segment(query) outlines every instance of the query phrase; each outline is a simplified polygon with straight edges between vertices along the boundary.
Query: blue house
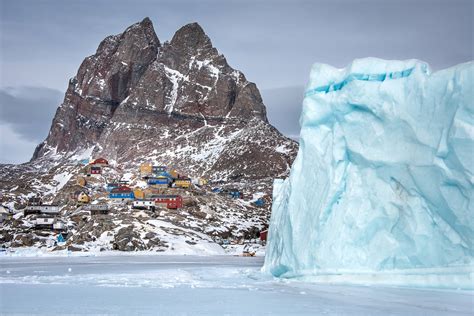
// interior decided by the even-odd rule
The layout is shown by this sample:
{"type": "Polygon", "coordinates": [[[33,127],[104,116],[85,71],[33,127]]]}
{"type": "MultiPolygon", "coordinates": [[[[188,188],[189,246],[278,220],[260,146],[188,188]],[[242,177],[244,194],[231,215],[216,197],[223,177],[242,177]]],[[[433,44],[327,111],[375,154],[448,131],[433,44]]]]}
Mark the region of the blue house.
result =
{"type": "Polygon", "coordinates": [[[148,178],[147,183],[150,185],[167,185],[171,182],[170,181],[167,177],[165,177],[159,176],[161,177],[156,177],[148,178]]]}
{"type": "Polygon", "coordinates": [[[260,207],[264,206],[265,204],[265,202],[263,198],[258,198],[254,203],[255,206],[260,207]]]}
{"type": "Polygon", "coordinates": [[[238,199],[242,197],[242,193],[239,191],[235,189],[230,189],[228,193],[231,198],[238,199]]]}
{"type": "Polygon", "coordinates": [[[134,194],[131,188],[130,188],[126,186],[122,186],[117,188],[112,189],[110,193],[109,194],[109,198],[112,199],[118,199],[123,201],[126,200],[133,200],[134,198],[134,194]]]}

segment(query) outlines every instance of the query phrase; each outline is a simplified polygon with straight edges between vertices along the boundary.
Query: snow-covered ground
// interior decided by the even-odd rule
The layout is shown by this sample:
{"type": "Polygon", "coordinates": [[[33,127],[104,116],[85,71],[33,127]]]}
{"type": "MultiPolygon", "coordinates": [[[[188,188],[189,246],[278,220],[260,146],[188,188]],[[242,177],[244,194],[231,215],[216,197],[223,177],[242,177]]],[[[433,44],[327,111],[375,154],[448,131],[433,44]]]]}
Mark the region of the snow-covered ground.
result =
{"type": "Polygon", "coordinates": [[[346,314],[357,315],[472,315],[474,308],[474,293],[467,291],[445,291],[374,287],[330,285],[319,285],[273,278],[260,272],[264,257],[247,258],[228,256],[201,257],[193,256],[143,256],[42,257],[10,257],[4,256],[0,258],[0,314],[125,314],[194,315],[259,315],[263,314],[296,315],[346,314]]]}

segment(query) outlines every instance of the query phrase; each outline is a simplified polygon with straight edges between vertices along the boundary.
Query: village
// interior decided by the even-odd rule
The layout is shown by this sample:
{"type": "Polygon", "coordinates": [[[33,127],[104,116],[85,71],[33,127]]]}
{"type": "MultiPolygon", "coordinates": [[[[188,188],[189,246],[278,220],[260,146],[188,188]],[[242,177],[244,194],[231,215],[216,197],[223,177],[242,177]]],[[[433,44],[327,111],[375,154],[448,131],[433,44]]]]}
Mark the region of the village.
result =
{"type": "MultiPolygon", "coordinates": [[[[125,172],[109,163],[107,159],[101,157],[94,159],[87,159],[79,161],[80,171],[74,178],[75,183],[67,193],[63,192],[52,200],[55,202],[45,203],[42,196],[36,194],[28,198],[27,204],[22,211],[23,217],[28,220],[31,229],[41,233],[45,236],[49,234],[49,243],[55,246],[65,244],[73,235],[70,229],[71,225],[62,214],[65,206],[82,214],[86,212],[97,221],[102,221],[106,219],[112,209],[123,209],[133,212],[147,211],[158,216],[163,210],[178,211],[183,208],[195,206],[199,202],[193,197],[208,194],[217,195],[227,199],[238,200],[258,208],[263,208],[267,202],[263,196],[245,196],[238,188],[226,188],[218,185],[214,186],[205,178],[192,178],[174,169],[146,162],[138,165],[135,172],[125,172]]],[[[247,238],[232,239],[215,236],[214,241],[224,247],[234,245],[243,245],[241,256],[255,256],[253,245],[265,245],[267,232],[264,226],[260,231],[247,238]]],[[[14,214],[2,206],[0,210],[0,222],[13,218],[14,214]]]]}

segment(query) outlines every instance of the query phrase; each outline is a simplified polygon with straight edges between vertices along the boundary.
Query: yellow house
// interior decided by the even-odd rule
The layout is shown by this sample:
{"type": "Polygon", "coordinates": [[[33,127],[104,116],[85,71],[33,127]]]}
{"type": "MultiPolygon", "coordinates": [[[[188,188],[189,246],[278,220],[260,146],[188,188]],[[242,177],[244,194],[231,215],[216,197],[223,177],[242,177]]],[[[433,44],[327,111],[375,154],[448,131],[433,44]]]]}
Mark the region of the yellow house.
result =
{"type": "Polygon", "coordinates": [[[198,182],[199,186],[203,186],[207,184],[208,182],[208,180],[204,178],[199,178],[198,182]]]}
{"type": "Polygon", "coordinates": [[[185,189],[190,188],[191,184],[191,179],[187,178],[180,178],[175,180],[175,185],[176,187],[185,188],[185,189]]]}
{"type": "Polygon", "coordinates": [[[148,163],[144,163],[140,165],[140,175],[142,176],[151,175],[152,173],[152,164],[148,163]]]}
{"type": "Polygon", "coordinates": [[[173,169],[175,170],[171,170],[169,173],[173,179],[174,179],[178,178],[179,174],[178,174],[177,170],[173,169]]]}
{"type": "Polygon", "coordinates": [[[90,198],[89,197],[85,192],[81,192],[78,196],[78,203],[81,204],[88,204],[90,202],[90,198]]]}
{"type": "Polygon", "coordinates": [[[134,195],[136,199],[144,199],[145,193],[142,189],[138,188],[133,189],[134,195]]]}

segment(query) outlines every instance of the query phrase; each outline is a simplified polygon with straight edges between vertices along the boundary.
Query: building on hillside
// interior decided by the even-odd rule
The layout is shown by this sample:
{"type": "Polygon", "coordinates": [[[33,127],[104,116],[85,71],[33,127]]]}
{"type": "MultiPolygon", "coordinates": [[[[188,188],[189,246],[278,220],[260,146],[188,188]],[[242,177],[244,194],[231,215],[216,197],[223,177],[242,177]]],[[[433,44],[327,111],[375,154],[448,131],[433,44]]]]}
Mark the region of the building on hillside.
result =
{"type": "Polygon", "coordinates": [[[87,206],[86,210],[90,211],[91,215],[108,214],[109,209],[108,204],[102,203],[98,203],[100,204],[91,204],[87,206]]]}
{"type": "Polygon", "coordinates": [[[88,204],[90,201],[90,197],[86,194],[88,193],[82,192],[80,192],[77,198],[78,205],[79,204],[88,204]]]}
{"type": "Polygon", "coordinates": [[[136,200],[132,202],[132,207],[136,209],[146,209],[155,210],[155,205],[156,207],[155,200],[151,199],[142,199],[140,200],[136,200]]]}
{"type": "Polygon", "coordinates": [[[145,194],[144,190],[143,190],[140,188],[134,188],[133,191],[135,199],[143,199],[145,198],[145,194]]]}
{"type": "Polygon", "coordinates": [[[167,167],[165,166],[152,166],[152,173],[155,175],[160,175],[162,173],[167,171],[167,167]]]}
{"type": "Polygon", "coordinates": [[[131,188],[130,188],[126,186],[120,186],[120,187],[112,189],[110,193],[109,194],[109,198],[114,200],[121,201],[133,200],[134,198],[134,194],[131,188]]]}
{"type": "Polygon", "coordinates": [[[108,161],[106,159],[102,158],[98,158],[94,160],[91,164],[91,165],[96,166],[102,167],[107,166],[109,165],[108,161]]]}
{"type": "Polygon", "coordinates": [[[174,184],[175,187],[183,188],[188,189],[186,188],[190,188],[191,184],[191,179],[189,178],[177,178],[179,179],[175,179],[174,184]]]}
{"type": "Polygon", "coordinates": [[[62,221],[55,219],[55,221],[53,223],[53,230],[59,231],[63,231],[67,230],[67,228],[66,224],[62,221]]]}
{"type": "Polygon", "coordinates": [[[96,175],[97,174],[101,174],[102,172],[102,167],[100,166],[91,165],[90,167],[89,165],[89,174],[91,174],[92,176],[92,174],[96,175]]]}
{"type": "Polygon", "coordinates": [[[266,243],[267,240],[268,230],[263,230],[265,231],[261,231],[260,234],[260,239],[262,243],[266,243]]]}
{"type": "Polygon", "coordinates": [[[35,226],[35,228],[40,229],[53,229],[53,225],[55,221],[55,220],[54,216],[46,215],[41,215],[37,216],[34,222],[35,226]]]}
{"type": "Polygon", "coordinates": [[[115,183],[107,183],[106,187],[106,191],[109,192],[110,192],[114,189],[119,187],[121,185],[118,183],[113,182],[115,183]]]}
{"type": "Polygon", "coordinates": [[[174,209],[181,208],[183,205],[183,201],[181,196],[179,195],[160,195],[155,197],[155,202],[156,206],[164,206],[169,209],[174,209]]]}
{"type": "Polygon", "coordinates": [[[258,207],[263,207],[265,204],[265,200],[262,198],[258,198],[253,204],[258,207]]]}
{"type": "Polygon", "coordinates": [[[139,169],[140,171],[140,175],[143,179],[144,178],[148,177],[152,175],[152,165],[149,163],[144,163],[142,164],[141,164],[139,169]]]}
{"type": "Polygon", "coordinates": [[[169,187],[169,185],[171,182],[172,181],[168,178],[164,176],[160,176],[156,177],[149,177],[147,181],[148,185],[151,185],[157,187],[169,187]]]}
{"type": "Polygon", "coordinates": [[[231,198],[235,199],[239,199],[242,198],[242,193],[237,189],[230,189],[228,190],[228,194],[231,198]]]}
{"type": "Polygon", "coordinates": [[[198,185],[201,186],[207,185],[208,181],[207,179],[201,177],[201,178],[198,179],[198,185]]]}
{"type": "Polygon", "coordinates": [[[169,173],[172,178],[172,179],[176,179],[180,177],[180,176],[177,170],[175,169],[174,169],[169,172],[169,173]]]}
{"type": "Polygon", "coordinates": [[[37,206],[42,204],[42,199],[39,197],[31,197],[30,199],[29,197],[28,204],[26,205],[31,206],[37,206]]]}
{"type": "Polygon", "coordinates": [[[44,204],[40,205],[29,205],[25,208],[24,215],[35,214],[40,214],[38,213],[45,214],[49,214],[54,215],[59,214],[60,209],[58,205],[49,205],[44,204]]]}
{"type": "Polygon", "coordinates": [[[143,199],[152,199],[156,196],[165,194],[164,193],[166,189],[167,191],[167,188],[148,187],[149,188],[144,189],[143,192],[143,199]]]}

